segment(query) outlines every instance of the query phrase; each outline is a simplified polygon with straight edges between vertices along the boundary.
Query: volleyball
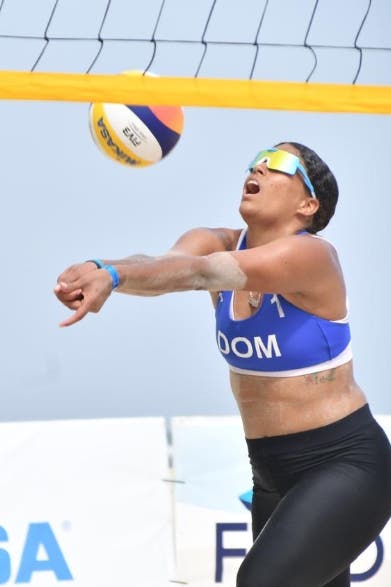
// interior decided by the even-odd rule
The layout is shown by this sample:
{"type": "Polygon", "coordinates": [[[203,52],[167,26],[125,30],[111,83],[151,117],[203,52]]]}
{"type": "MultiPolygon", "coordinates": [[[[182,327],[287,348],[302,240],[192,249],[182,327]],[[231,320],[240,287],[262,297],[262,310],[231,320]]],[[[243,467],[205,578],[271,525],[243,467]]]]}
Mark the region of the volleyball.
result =
{"type": "MultiPolygon", "coordinates": [[[[94,103],[90,105],[89,114],[90,129],[94,142],[103,153],[113,160],[129,167],[144,167],[155,164],[170,153],[180,138],[183,130],[184,120],[183,108],[176,106],[143,106],[127,104],[105,103],[94,103]]],[[[142,72],[131,71],[123,73],[129,75],[141,75],[142,72]]]]}

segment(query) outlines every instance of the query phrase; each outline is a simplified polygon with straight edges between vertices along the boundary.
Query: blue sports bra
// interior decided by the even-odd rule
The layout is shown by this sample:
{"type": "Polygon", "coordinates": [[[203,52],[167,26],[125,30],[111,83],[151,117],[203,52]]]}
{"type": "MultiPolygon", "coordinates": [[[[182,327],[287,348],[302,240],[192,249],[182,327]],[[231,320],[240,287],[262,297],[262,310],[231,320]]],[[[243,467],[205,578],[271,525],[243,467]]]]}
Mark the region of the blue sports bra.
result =
{"type": "MultiPolygon", "coordinates": [[[[253,315],[241,320],[235,320],[233,312],[233,291],[223,291],[219,293],[216,309],[216,337],[219,350],[228,363],[232,371],[247,374],[273,377],[302,375],[332,368],[344,364],[352,358],[350,329],[348,319],[334,321],[323,319],[298,308],[279,294],[264,294],[261,305],[253,315]]],[[[243,230],[237,249],[246,249],[246,234],[243,230]]]]}

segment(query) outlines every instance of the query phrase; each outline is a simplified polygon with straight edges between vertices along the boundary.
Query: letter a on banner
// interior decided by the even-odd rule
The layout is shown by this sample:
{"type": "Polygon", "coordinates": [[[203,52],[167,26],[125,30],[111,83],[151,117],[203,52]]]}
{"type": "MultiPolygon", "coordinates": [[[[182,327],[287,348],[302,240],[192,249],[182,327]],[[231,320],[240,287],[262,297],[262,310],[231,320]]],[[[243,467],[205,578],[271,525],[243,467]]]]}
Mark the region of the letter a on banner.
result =
{"type": "Polygon", "coordinates": [[[70,571],[53,531],[48,523],[32,523],[29,526],[21,558],[20,566],[17,575],[15,583],[29,583],[34,572],[51,571],[56,575],[57,580],[64,581],[73,579],[70,571]],[[47,556],[47,560],[38,560],[38,553],[41,546],[45,549],[47,556]]]}

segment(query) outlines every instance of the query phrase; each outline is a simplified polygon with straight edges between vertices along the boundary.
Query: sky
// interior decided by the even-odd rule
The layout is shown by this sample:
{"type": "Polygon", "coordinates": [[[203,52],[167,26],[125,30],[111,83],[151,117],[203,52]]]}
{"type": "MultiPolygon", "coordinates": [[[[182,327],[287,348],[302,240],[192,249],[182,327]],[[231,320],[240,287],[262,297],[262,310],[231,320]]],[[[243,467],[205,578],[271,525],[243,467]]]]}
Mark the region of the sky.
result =
{"type": "MultiPolygon", "coordinates": [[[[337,178],[341,193],[336,215],[323,235],[337,247],[348,287],[356,378],[367,395],[375,414],[391,413],[389,386],[389,334],[391,327],[387,298],[390,287],[390,190],[389,185],[391,120],[390,116],[290,112],[186,107],[184,133],[172,153],[156,165],[142,169],[130,169],[108,159],[96,147],[88,130],[88,103],[0,101],[2,168],[1,263],[3,274],[0,311],[1,339],[0,385],[1,405],[0,420],[153,416],[228,415],[237,413],[229,388],[228,369],[215,344],[213,308],[206,292],[179,293],[148,299],[114,293],[98,315],[92,315],[67,330],[57,326],[70,312],[52,295],[57,276],[70,264],[92,258],[120,258],[134,253],[163,254],[184,231],[196,226],[243,227],[238,208],[247,164],[258,150],[279,142],[293,140],[312,147],[327,161],[337,178]]],[[[321,44],[330,38],[339,48],[319,50],[313,81],[351,82],[357,67],[357,50],[341,48],[352,45],[366,2],[320,2],[311,42],[321,44]]],[[[53,36],[96,36],[107,1],[77,2],[61,2],[48,30],[53,36]]],[[[242,2],[239,14],[236,2],[218,0],[209,31],[210,40],[227,38],[244,42],[258,21],[263,2],[242,2]]],[[[44,0],[34,3],[6,0],[0,12],[0,34],[31,35],[45,29],[53,2],[44,0]]],[[[304,79],[314,64],[306,48],[293,48],[289,56],[279,47],[267,46],[254,68],[258,78],[304,79]]],[[[271,1],[262,39],[277,43],[283,35],[292,43],[303,36],[303,18],[308,18],[313,0],[285,3],[271,1]],[[282,9],[290,11],[282,21],[282,9]]],[[[36,69],[43,71],[85,71],[100,45],[95,41],[51,41],[36,69]]],[[[133,3],[114,1],[103,31],[120,39],[128,22],[127,35],[150,35],[150,16],[157,12],[160,2],[133,3]]],[[[211,2],[186,3],[187,16],[180,2],[168,2],[161,21],[161,37],[178,34],[198,40],[211,2]]],[[[211,47],[199,73],[205,76],[247,76],[253,59],[253,48],[218,44],[211,47]]],[[[107,42],[93,71],[99,73],[145,68],[151,57],[151,43],[107,42]]],[[[201,55],[199,44],[160,43],[151,70],[160,75],[192,75],[201,55]]],[[[30,68],[42,49],[42,41],[0,38],[0,69],[30,68]]],[[[391,49],[389,0],[376,0],[361,36],[362,44],[391,49]]],[[[391,84],[390,50],[364,50],[359,83],[391,84]]]]}

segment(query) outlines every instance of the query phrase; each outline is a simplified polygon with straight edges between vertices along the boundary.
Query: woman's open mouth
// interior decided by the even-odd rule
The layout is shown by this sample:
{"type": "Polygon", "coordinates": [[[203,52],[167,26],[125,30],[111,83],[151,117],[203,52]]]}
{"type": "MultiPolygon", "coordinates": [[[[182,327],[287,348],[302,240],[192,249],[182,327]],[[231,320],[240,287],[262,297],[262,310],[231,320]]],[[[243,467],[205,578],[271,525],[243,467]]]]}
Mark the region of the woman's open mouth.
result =
{"type": "Polygon", "coordinates": [[[255,194],[259,192],[260,190],[260,186],[258,182],[254,179],[249,179],[245,184],[245,193],[248,194],[255,194]]]}

